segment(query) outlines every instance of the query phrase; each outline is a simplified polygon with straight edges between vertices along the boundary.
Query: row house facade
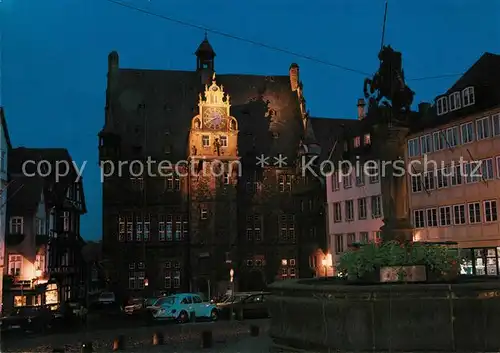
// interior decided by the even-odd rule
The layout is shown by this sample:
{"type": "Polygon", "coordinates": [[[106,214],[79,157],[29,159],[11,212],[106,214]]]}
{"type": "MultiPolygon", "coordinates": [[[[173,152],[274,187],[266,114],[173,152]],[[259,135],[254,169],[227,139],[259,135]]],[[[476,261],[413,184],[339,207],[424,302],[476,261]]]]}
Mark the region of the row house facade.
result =
{"type": "Polygon", "coordinates": [[[407,183],[415,240],[433,242],[456,242],[462,253],[462,274],[498,275],[500,266],[499,260],[500,246],[500,224],[498,218],[498,211],[500,192],[500,83],[500,56],[486,53],[444,94],[436,98],[435,105],[421,104],[419,124],[413,127],[407,142],[406,161],[415,167],[413,175],[408,175],[407,183]]]}
{"type": "Polygon", "coordinates": [[[239,290],[263,289],[267,283],[281,279],[313,276],[315,271],[309,256],[325,243],[324,206],[321,180],[301,174],[298,170],[299,157],[319,150],[305,105],[298,66],[293,63],[287,76],[215,75],[214,64],[215,53],[206,38],[196,52],[196,71],[171,71],[128,69],[120,68],[116,51],[109,54],[105,125],[99,135],[100,160],[105,169],[119,162],[150,159],[156,162],[152,173],[141,173],[130,166],[125,176],[109,173],[103,184],[103,246],[105,255],[114,266],[115,289],[124,295],[139,291],[199,291],[209,295],[226,291],[230,284],[230,270],[234,270],[234,286],[239,290]]]}
{"type": "MultiPolygon", "coordinates": [[[[11,150],[9,158],[9,172],[12,178],[28,177],[28,179],[34,179],[44,173],[42,177],[47,224],[46,244],[47,254],[45,261],[46,275],[51,292],[51,298],[55,296],[57,303],[80,300],[84,295],[84,276],[83,271],[84,263],[82,253],[84,242],[80,234],[80,218],[86,211],[82,180],[77,174],[75,169],[70,167],[68,175],[56,179],[55,170],[56,163],[65,163],[69,166],[73,166],[73,161],[68,151],[62,148],[46,148],[42,149],[19,147],[11,150]],[[23,165],[26,161],[30,161],[25,166],[23,171],[23,165]]],[[[29,181],[23,184],[29,185],[29,181]]]]}
{"type": "Polygon", "coordinates": [[[339,262],[341,255],[355,243],[365,243],[376,241],[380,238],[380,229],[383,224],[383,216],[380,177],[378,170],[379,162],[373,159],[371,129],[370,123],[365,120],[365,101],[359,98],[357,106],[357,119],[331,119],[330,124],[335,127],[336,132],[331,134],[335,137],[329,157],[333,164],[334,169],[326,179],[327,219],[329,251],[332,255],[332,274],[334,274],[335,265],[339,262]]]}
{"type": "Polygon", "coordinates": [[[44,182],[42,177],[29,177],[18,175],[11,177],[11,185],[10,190],[13,197],[7,201],[7,215],[8,223],[6,241],[6,264],[3,270],[5,289],[3,299],[4,309],[7,313],[17,306],[48,304],[57,304],[53,297],[45,298],[44,294],[48,277],[47,265],[48,253],[48,210],[45,201],[44,182]]]}

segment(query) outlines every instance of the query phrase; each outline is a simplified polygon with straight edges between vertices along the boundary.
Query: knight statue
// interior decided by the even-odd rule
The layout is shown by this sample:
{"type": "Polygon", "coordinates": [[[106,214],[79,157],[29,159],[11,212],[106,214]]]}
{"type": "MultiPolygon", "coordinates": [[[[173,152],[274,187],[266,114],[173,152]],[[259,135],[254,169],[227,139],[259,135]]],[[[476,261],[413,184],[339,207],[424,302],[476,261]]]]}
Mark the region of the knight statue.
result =
{"type": "Polygon", "coordinates": [[[402,54],[394,50],[389,46],[383,46],[378,56],[380,63],[379,69],[375,74],[372,79],[366,78],[364,84],[364,93],[365,97],[369,102],[369,107],[368,111],[375,109],[382,108],[384,118],[389,120],[392,124],[402,124],[406,122],[414,96],[414,92],[406,85],[402,65],[402,54]]]}

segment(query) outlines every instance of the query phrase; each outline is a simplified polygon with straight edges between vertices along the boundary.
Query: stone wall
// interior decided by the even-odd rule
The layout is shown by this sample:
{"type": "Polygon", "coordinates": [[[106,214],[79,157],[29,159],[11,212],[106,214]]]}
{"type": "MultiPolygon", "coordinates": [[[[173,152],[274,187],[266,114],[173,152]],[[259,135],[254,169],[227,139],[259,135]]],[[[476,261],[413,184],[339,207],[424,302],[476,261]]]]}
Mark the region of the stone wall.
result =
{"type": "Polygon", "coordinates": [[[410,284],[350,285],[323,279],[293,280],[275,283],[270,286],[272,293],[269,299],[272,319],[270,333],[276,346],[286,347],[285,351],[300,349],[306,352],[464,352],[500,351],[500,336],[497,331],[500,324],[500,281],[496,278],[487,282],[472,280],[466,283],[448,284],[410,284]]]}

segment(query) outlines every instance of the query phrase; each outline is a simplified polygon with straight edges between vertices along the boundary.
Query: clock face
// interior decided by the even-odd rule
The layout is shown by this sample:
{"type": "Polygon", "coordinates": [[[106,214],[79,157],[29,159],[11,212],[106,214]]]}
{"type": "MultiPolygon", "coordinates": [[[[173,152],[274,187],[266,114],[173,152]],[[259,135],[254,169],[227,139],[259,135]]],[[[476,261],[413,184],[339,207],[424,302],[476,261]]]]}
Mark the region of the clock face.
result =
{"type": "Polygon", "coordinates": [[[204,112],[203,116],[204,126],[205,127],[212,129],[221,129],[226,127],[226,119],[224,110],[219,108],[207,108],[204,112]]]}

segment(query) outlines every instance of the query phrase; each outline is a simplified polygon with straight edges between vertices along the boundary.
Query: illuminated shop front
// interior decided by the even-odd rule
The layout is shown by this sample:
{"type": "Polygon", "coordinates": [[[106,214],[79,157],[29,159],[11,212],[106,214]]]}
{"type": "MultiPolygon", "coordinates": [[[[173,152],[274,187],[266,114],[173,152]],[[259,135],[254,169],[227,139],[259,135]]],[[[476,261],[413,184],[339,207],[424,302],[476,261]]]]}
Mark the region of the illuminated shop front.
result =
{"type": "Polygon", "coordinates": [[[496,276],[500,274],[500,247],[489,247],[487,248],[460,249],[461,263],[461,274],[467,275],[488,276],[496,276]]]}
{"type": "Polygon", "coordinates": [[[57,284],[53,283],[49,283],[51,284],[47,284],[47,287],[45,293],[45,304],[48,305],[52,305],[57,304],[59,303],[59,299],[58,292],[57,284]]]}

